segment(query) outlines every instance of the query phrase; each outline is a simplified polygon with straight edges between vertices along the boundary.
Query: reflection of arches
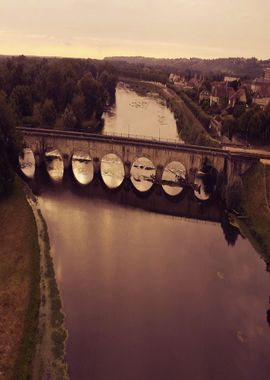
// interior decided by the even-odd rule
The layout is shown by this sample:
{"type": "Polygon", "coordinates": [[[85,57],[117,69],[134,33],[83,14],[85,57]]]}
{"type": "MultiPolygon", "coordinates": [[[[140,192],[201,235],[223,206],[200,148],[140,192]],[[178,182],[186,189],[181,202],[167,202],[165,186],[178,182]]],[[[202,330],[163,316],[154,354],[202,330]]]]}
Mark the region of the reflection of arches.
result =
{"type": "Polygon", "coordinates": [[[200,200],[208,200],[215,191],[217,183],[217,180],[218,172],[211,164],[210,162],[206,157],[203,162],[201,170],[197,171],[195,175],[194,185],[194,193],[196,197],[200,200]]]}
{"type": "Polygon", "coordinates": [[[130,178],[132,183],[136,189],[142,192],[148,191],[153,185],[155,181],[156,171],[155,167],[152,161],[148,158],[143,156],[136,159],[133,163],[130,172],[130,178]]]}
{"type": "Polygon", "coordinates": [[[162,179],[161,181],[162,187],[166,194],[173,196],[179,195],[182,192],[183,188],[183,182],[185,181],[186,175],[186,171],[185,166],[181,163],[177,161],[170,161],[166,166],[163,171],[162,175],[162,179]]]}
{"type": "Polygon", "coordinates": [[[34,153],[33,153],[32,149],[26,147],[23,149],[22,156],[19,156],[19,160],[20,168],[22,172],[25,176],[29,178],[33,178],[35,174],[35,165],[36,165],[34,153]]]}
{"type": "Polygon", "coordinates": [[[53,149],[55,150],[46,151],[45,154],[45,162],[47,171],[51,179],[55,181],[55,182],[59,182],[63,179],[64,169],[64,164],[63,159],[58,149],[53,149]]]}
{"type": "Polygon", "coordinates": [[[107,187],[113,189],[119,187],[122,183],[124,179],[125,175],[124,166],[122,161],[121,158],[114,153],[109,153],[104,156],[101,161],[101,165],[100,168],[101,176],[104,182],[107,187]]]}
{"type": "Polygon", "coordinates": [[[72,171],[75,178],[79,183],[83,185],[87,185],[92,181],[94,176],[94,172],[93,161],[89,153],[82,151],[75,151],[72,156],[71,161],[72,171]]]}

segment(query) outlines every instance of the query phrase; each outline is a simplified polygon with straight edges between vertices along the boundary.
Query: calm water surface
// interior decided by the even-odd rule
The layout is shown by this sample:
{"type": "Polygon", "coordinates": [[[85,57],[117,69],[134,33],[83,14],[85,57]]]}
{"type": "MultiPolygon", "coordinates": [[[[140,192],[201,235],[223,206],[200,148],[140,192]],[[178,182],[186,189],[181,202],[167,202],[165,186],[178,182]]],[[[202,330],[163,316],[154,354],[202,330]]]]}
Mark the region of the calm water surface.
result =
{"type": "Polygon", "coordinates": [[[269,379],[270,369],[269,353],[270,347],[270,333],[266,315],[269,305],[270,283],[269,274],[265,270],[265,264],[247,241],[240,237],[233,247],[228,245],[219,224],[201,222],[156,214],[136,209],[131,209],[102,200],[83,198],[68,191],[60,194],[47,189],[40,198],[41,207],[48,224],[57,277],[62,294],[69,336],[68,345],[68,361],[72,378],[81,380],[92,379],[138,380],[175,379],[269,379]]]}
{"type": "Polygon", "coordinates": [[[176,122],[173,113],[166,106],[165,102],[156,95],[151,93],[147,96],[141,96],[129,88],[127,84],[120,82],[116,91],[116,102],[109,112],[105,113],[104,118],[105,120],[104,133],[113,134],[111,133],[130,135],[144,136],[148,138],[152,137],[156,139],[167,139],[180,141],[180,139],[177,131],[176,122]]]}
{"type": "MultiPolygon", "coordinates": [[[[165,191],[170,195],[182,194],[170,201],[161,188],[151,187],[151,197],[144,193],[140,196],[133,191],[131,182],[140,189],[143,181],[152,186],[149,180],[154,169],[150,163],[135,162],[130,184],[124,182],[119,190],[104,190],[105,184],[98,188],[96,179],[86,186],[93,176],[93,169],[91,159],[78,153],[74,159],[73,168],[78,187],[80,181],[85,196],[60,184],[43,188],[39,198],[42,211],[47,221],[57,277],[63,301],[69,335],[67,357],[72,380],[268,380],[270,376],[270,332],[267,320],[270,290],[270,274],[266,272],[265,265],[248,241],[239,236],[228,244],[220,223],[201,221],[196,219],[220,220],[220,214],[211,204],[199,203],[194,194],[183,198],[182,189],[177,183],[177,178],[184,176],[186,170],[178,163],[174,163],[164,171],[165,191]],[[189,215],[194,219],[168,216],[126,207],[120,204],[129,199],[135,205],[149,204],[149,208],[178,214],[189,215]],[[105,199],[117,199],[119,203],[111,202],[105,199]],[[96,196],[102,190],[103,196],[96,196]],[[169,186],[170,181],[176,186],[169,186]]],[[[175,122],[169,110],[153,97],[140,97],[124,86],[120,86],[117,91],[116,107],[106,119],[105,131],[161,136],[168,138],[177,138],[175,122]]],[[[123,182],[123,165],[109,155],[103,162],[102,180],[110,187],[116,187],[123,182]],[[112,165],[117,166],[118,177],[112,173],[112,165]]],[[[47,169],[51,178],[57,178],[57,167],[48,161],[47,169]]],[[[203,199],[207,197],[200,185],[201,178],[197,178],[198,191],[197,198],[203,199]]],[[[57,160],[61,172],[61,161],[57,160]]]]}

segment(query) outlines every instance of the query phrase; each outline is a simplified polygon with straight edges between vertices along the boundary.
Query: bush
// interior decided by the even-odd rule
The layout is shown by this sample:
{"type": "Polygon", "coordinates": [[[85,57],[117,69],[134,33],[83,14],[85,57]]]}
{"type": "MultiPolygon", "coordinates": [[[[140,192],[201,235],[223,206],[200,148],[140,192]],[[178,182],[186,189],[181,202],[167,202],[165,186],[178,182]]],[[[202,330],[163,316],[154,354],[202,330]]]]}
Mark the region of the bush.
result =
{"type": "Polygon", "coordinates": [[[239,211],[240,211],[240,204],[242,196],[243,190],[243,184],[242,180],[239,176],[235,176],[232,181],[228,183],[227,188],[226,186],[225,199],[227,208],[232,210],[239,211]]]}

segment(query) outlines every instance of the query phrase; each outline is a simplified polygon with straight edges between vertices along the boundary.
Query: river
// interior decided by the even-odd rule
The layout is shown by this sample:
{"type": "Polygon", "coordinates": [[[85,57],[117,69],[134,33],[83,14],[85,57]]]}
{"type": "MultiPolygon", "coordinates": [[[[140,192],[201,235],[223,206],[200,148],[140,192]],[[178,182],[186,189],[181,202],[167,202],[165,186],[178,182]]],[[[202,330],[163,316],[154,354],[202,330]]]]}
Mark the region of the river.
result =
{"type": "MultiPolygon", "coordinates": [[[[48,227],[56,274],[63,302],[69,335],[67,350],[67,358],[72,380],[256,380],[268,380],[270,376],[270,347],[269,312],[270,278],[264,263],[248,241],[229,225],[215,198],[201,203],[190,190],[171,198],[155,184],[149,192],[140,194],[134,190],[130,181],[125,180],[119,189],[110,190],[106,188],[101,178],[96,178],[85,188],[67,177],[59,185],[37,179],[40,205],[48,227]]],[[[129,100],[127,96],[138,97],[131,91],[120,86],[117,93],[117,101],[113,118],[117,126],[115,130],[111,120],[104,130],[117,131],[120,124],[117,111],[133,115],[129,133],[146,134],[146,129],[137,130],[141,124],[140,113],[129,100]]],[[[176,137],[173,123],[167,126],[168,138],[176,137]]],[[[139,98],[141,102],[155,102],[152,97],[139,98]]],[[[147,120],[153,120],[157,116],[150,114],[147,120]]]]}

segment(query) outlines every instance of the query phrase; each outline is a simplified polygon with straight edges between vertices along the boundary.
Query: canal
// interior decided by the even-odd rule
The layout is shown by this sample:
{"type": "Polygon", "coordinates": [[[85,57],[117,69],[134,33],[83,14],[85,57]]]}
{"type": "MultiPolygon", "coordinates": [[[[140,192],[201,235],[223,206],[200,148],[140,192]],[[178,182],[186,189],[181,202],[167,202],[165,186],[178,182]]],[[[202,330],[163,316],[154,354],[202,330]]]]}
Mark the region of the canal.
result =
{"type": "MultiPolygon", "coordinates": [[[[63,181],[54,185],[47,175],[47,180],[37,180],[36,188],[42,212],[47,222],[57,278],[63,302],[69,335],[67,350],[67,358],[72,380],[230,380],[267,380],[270,376],[269,348],[270,344],[269,313],[270,278],[264,263],[248,241],[241,236],[229,223],[214,196],[206,201],[199,200],[191,190],[178,193],[174,198],[156,185],[142,194],[135,189],[130,180],[125,180],[117,189],[109,190],[104,183],[104,177],[95,178],[86,187],[64,176],[63,181]]],[[[116,105],[106,117],[105,132],[127,133],[177,139],[176,125],[171,112],[154,95],[140,96],[122,84],[117,90],[116,105]]]]}

